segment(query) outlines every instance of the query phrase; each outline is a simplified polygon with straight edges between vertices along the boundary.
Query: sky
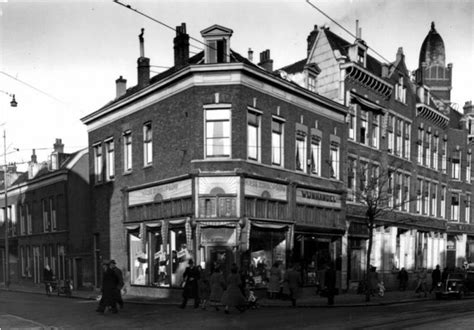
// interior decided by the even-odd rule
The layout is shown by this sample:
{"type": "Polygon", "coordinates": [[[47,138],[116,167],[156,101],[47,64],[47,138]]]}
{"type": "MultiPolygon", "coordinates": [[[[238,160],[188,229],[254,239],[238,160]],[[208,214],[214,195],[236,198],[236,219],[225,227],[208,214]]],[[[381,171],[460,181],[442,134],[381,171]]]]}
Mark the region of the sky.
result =
{"type": "MultiPolygon", "coordinates": [[[[145,56],[150,58],[152,74],[161,72],[173,65],[173,39],[176,33],[171,29],[186,22],[188,35],[202,41],[200,31],[215,24],[233,29],[231,48],[245,56],[250,47],[254,52],[254,60],[258,62],[260,52],[270,48],[275,70],[306,57],[306,38],[315,25],[325,25],[351,43],[352,37],[304,0],[119,0],[162,23],[158,23],[110,0],[79,1],[75,0],[0,0],[0,126],[6,130],[7,149],[7,162],[17,162],[19,170],[24,170],[34,148],[40,162],[47,160],[56,138],[61,138],[65,146],[65,152],[74,152],[87,146],[87,128],[79,119],[96,110],[115,98],[115,81],[120,75],[127,79],[127,87],[135,86],[137,77],[136,67],[139,50],[138,34],[145,27],[145,56]],[[11,97],[5,93],[14,94],[19,107],[10,107],[11,97]]],[[[402,46],[409,71],[417,68],[420,49],[433,21],[445,44],[447,63],[453,63],[453,79],[452,102],[457,103],[461,112],[465,102],[474,99],[474,0],[310,0],[311,3],[354,34],[356,19],[362,29],[362,39],[385,59],[368,52],[381,61],[394,61],[398,48],[402,46]]],[[[191,53],[199,52],[203,47],[198,41],[191,41],[191,53]]]]}

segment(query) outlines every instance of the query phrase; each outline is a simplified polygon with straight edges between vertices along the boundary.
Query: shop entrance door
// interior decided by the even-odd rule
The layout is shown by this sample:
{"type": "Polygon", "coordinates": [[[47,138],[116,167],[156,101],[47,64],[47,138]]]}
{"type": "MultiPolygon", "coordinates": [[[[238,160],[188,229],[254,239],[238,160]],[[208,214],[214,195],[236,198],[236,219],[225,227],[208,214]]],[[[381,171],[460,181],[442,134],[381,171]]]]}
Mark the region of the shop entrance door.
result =
{"type": "Polygon", "coordinates": [[[231,265],[235,262],[231,248],[227,246],[207,246],[207,263],[211,270],[218,266],[221,270],[226,279],[226,277],[230,272],[231,265]]]}

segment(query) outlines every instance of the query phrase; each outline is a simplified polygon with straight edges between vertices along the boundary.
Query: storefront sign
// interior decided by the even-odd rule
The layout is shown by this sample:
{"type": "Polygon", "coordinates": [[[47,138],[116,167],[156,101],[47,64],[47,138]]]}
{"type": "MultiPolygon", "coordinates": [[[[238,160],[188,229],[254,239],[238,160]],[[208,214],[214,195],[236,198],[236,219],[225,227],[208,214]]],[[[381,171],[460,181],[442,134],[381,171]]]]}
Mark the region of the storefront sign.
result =
{"type": "Polygon", "coordinates": [[[192,192],[191,187],[191,179],[187,179],[189,180],[185,180],[171,183],[142,189],[129,192],[129,200],[128,205],[131,206],[148,203],[156,201],[160,201],[172,199],[181,197],[190,196],[192,192]]]}
{"type": "Polygon", "coordinates": [[[301,189],[296,189],[296,197],[297,203],[308,204],[324,207],[335,208],[341,208],[341,197],[340,195],[323,192],[313,190],[301,189]]]}
{"type": "Polygon", "coordinates": [[[280,184],[264,181],[252,179],[245,179],[245,196],[254,196],[275,199],[285,201],[287,200],[287,185],[280,184]]]}
{"type": "Polygon", "coordinates": [[[201,244],[204,245],[232,245],[232,246],[236,244],[236,232],[234,228],[203,228],[201,236],[201,244]]]}

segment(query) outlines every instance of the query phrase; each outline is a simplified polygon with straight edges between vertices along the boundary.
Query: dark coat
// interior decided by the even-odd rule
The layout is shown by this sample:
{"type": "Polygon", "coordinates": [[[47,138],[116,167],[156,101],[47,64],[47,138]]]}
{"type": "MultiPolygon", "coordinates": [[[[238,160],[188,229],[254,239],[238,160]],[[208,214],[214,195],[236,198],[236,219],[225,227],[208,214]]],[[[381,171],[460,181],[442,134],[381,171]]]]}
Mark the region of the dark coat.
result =
{"type": "Polygon", "coordinates": [[[198,285],[198,281],[200,278],[200,274],[198,268],[194,266],[192,267],[188,267],[186,268],[184,273],[183,274],[183,279],[185,283],[184,286],[183,297],[186,298],[199,298],[198,285]]]}
{"type": "Polygon", "coordinates": [[[117,295],[117,289],[119,285],[119,279],[115,271],[108,267],[103,273],[102,286],[102,299],[101,303],[105,306],[115,306],[118,301],[119,297],[117,295]]]}
{"type": "Polygon", "coordinates": [[[335,294],[336,286],[336,272],[334,268],[328,268],[325,273],[325,287],[326,285],[328,295],[333,295],[335,294]]]}
{"type": "Polygon", "coordinates": [[[437,283],[441,281],[441,270],[438,268],[437,268],[433,270],[432,275],[432,279],[433,283],[437,283]]]}

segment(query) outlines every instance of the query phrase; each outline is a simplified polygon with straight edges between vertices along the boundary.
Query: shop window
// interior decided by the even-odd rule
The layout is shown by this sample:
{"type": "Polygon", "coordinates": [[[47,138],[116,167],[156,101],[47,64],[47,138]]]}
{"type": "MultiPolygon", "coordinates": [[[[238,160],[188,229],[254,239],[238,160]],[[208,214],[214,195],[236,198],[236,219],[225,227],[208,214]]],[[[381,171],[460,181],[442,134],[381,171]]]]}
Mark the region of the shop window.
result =
{"type": "Polygon", "coordinates": [[[172,227],[165,233],[167,240],[163,238],[161,228],[152,230],[148,232],[146,239],[142,239],[142,233],[138,231],[129,232],[129,249],[131,264],[130,280],[132,285],[170,287],[180,287],[182,282],[184,271],[188,264],[191,254],[187,247],[185,226],[181,225],[172,227]]]}
{"type": "Polygon", "coordinates": [[[284,268],[286,264],[286,250],[287,244],[286,237],[287,232],[286,228],[278,230],[274,229],[251,226],[249,243],[250,247],[250,264],[249,271],[255,283],[255,287],[266,287],[266,283],[268,283],[268,272],[273,264],[277,262],[284,268]]]}

